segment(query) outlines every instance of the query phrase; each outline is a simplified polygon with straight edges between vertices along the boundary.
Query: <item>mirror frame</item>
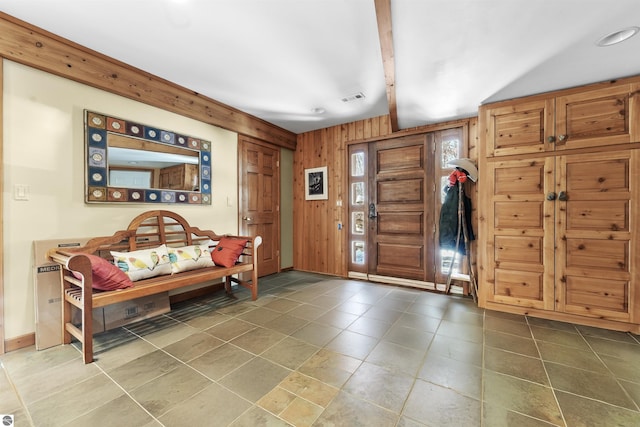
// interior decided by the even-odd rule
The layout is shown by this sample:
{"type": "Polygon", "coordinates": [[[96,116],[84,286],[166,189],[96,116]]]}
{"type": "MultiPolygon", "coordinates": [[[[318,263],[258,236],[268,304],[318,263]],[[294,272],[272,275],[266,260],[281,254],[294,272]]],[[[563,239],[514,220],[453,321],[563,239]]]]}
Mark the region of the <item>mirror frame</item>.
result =
{"type": "Polygon", "coordinates": [[[196,204],[211,205],[211,142],[179,133],[87,110],[84,110],[85,140],[85,203],[131,203],[196,204]],[[199,152],[199,191],[161,189],[150,189],[118,187],[108,186],[108,157],[107,150],[109,133],[159,144],[163,144],[199,152]]]}

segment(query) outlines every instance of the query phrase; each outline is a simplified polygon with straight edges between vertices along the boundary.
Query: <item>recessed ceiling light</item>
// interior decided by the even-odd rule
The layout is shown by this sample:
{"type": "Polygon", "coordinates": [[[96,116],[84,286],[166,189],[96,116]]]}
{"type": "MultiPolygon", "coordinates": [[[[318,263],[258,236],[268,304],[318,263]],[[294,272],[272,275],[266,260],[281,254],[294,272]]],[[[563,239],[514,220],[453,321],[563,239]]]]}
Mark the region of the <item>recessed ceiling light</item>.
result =
{"type": "Polygon", "coordinates": [[[624,41],[630,38],[639,32],[640,28],[634,26],[613,32],[602,37],[596,42],[596,45],[602,47],[610,46],[624,41]]]}

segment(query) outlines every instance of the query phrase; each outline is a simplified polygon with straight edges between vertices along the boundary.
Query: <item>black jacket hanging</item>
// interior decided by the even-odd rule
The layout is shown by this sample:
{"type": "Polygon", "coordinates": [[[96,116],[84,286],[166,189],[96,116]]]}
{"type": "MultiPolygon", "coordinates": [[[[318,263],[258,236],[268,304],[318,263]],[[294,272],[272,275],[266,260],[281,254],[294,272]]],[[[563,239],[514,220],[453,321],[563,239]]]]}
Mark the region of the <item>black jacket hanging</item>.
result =
{"type": "MultiPolygon", "coordinates": [[[[458,209],[459,191],[458,184],[448,188],[440,213],[439,230],[439,244],[442,249],[456,250],[456,239],[458,231],[458,209]]],[[[472,212],[471,200],[463,193],[464,213],[464,217],[469,237],[469,241],[475,240],[471,222],[471,210],[472,212]]],[[[462,225],[461,223],[458,251],[462,256],[466,254],[462,225]]]]}

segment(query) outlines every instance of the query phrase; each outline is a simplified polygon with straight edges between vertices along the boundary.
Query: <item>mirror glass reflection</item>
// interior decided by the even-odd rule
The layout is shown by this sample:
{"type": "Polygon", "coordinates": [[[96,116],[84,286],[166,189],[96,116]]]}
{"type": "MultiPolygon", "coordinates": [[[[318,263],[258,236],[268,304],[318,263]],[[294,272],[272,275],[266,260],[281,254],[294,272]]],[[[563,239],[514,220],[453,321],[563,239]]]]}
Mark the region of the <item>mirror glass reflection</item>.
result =
{"type": "Polygon", "coordinates": [[[92,112],[85,111],[85,131],[87,155],[87,202],[190,203],[211,204],[210,170],[211,163],[210,142],[202,140],[92,112]]]}

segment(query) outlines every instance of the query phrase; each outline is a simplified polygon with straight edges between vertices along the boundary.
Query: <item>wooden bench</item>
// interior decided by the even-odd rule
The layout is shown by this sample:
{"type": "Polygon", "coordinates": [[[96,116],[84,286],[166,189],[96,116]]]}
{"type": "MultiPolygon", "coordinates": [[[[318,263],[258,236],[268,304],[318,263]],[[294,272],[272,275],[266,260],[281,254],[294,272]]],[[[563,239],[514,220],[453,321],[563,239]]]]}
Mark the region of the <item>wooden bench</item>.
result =
{"type": "Polygon", "coordinates": [[[103,258],[112,259],[110,251],[125,252],[154,248],[164,244],[171,247],[207,244],[211,249],[224,237],[213,232],[190,226],[184,218],[174,212],[163,210],[153,210],[141,214],[134,218],[126,230],[118,231],[111,236],[94,238],[88,241],[85,246],[72,248],[56,248],[49,251],[48,258],[62,265],[62,300],[63,308],[62,317],[63,343],[70,344],[72,336],[81,342],[84,363],[91,363],[93,359],[93,323],[92,314],[93,308],[103,307],[112,304],[176,289],[217,279],[224,279],[224,286],[227,293],[231,294],[232,282],[250,289],[252,301],[257,298],[258,286],[257,255],[257,250],[262,241],[261,236],[228,236],[246,239],[248,242],[238,262],[229,268],[218,266],[200,268],[193,270],[148,278],[133,282],[133,287],[109,291],[98,291],[92,288],[92,264],[87,254],[97,255],[103,258]],[[81,326],[77,326],[72,323],[72,305],[81,311],[81,326]],[[251,280],[242,280],[248,274],[251,280]],[[73,272],[82,274],[80,279],[73,272]]]}

